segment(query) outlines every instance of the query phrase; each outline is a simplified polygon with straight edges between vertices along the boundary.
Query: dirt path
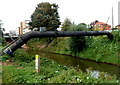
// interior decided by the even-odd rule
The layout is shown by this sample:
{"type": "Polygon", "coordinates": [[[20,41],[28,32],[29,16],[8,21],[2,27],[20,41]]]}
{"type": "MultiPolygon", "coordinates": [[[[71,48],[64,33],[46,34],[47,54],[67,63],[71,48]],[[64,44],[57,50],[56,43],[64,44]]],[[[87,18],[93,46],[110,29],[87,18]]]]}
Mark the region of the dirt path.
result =
{"type": "Polygon", "coordinates": [[[5,63],[4,61],[4,63],[0,61],[0,65],[13,65],[13,63],[8,60],[7,59],[5,63]]]}

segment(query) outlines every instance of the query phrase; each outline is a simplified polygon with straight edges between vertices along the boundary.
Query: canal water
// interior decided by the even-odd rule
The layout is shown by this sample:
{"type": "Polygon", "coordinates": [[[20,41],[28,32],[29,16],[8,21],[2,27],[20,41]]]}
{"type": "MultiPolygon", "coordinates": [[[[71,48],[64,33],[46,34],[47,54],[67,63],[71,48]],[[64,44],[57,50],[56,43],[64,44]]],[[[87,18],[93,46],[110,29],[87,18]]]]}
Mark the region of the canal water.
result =
{"type": "Polygon", "coordinates": [[[39,52],[35,53],[41,55],[39,56],[47,57],[59,63],[60,64],[67,66],[71,66],[80,68],[83,72],[87,72],[91,69],[92,70],[91,75],[92,76],[96,78],[98,78],[100,72],[103,72],[107,74],[105,75],[111,75],[112,76],[116,75],[118,79],[119,78],[120,78],[119,74],[118,73],[119,70],[117,69],[120,69],[120,66],[110,65],[111,64],[100,63],[92,61],[82,59],[78,58],[74,58],[73,56],[70,56],[58,54],[45,52],[39,52]]]}

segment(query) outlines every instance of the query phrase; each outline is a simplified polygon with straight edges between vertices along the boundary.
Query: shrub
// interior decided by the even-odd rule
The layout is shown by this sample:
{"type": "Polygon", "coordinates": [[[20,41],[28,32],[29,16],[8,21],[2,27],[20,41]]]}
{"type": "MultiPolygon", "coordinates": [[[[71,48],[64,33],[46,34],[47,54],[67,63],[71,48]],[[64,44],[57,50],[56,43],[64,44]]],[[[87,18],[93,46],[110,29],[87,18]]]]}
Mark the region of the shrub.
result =
{"type": "Polygon", "coordinates": [[[5,38],[0,38],[0,44],[2,45],[6,45],[6,41],[5,38]]]}
{"type": "MultiPolygon", "coordinates": [[[[75,37],[70,37],[69,40],[69,46],[71,54],[73,53],[76,58],[76,54],[81,51],[82,51],[85,45],[86,41],[84,36],[79,36],[75,37]]],[[[86,30],[86,26],[84,26],[79,24],[77,25],[71,25],[70,30],[73,31],[85,31],[86,30]]]]}
{"type": "Polygon", "coordinates": [[[9,59],[9,56],[5,54],[0,56],[0,61],[5,61],[9,59]]]}
{"type": "Polygon", "coordinates": [[[13,56],[15,56],[14,59],[21,62],[26,62],[27,63],[33,60],[34,58],[35,60],[35,57],[27,52],[22,51],[24,50],[19,49],[18,50],[14,52],[13,56]]]}
{"type": "Polygon", "coordinates": [[[116,42],[120,41],[120,31],[112,31],[113,36],[114,37],[113,42],[114,43],[118,43],[116,42]]]}

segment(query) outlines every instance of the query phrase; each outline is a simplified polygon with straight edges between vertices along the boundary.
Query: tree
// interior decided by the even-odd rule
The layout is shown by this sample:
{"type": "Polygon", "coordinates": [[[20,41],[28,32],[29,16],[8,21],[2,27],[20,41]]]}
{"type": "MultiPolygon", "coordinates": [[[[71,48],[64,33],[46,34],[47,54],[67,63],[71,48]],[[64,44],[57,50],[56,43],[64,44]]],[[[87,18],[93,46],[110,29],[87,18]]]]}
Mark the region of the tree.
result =
{"type": "Polygon", "coordinates": [[[4,27],[3,29],[2,27],[2,23],[3,25],[2,20],[0,20],[0,38],[3,38],[3,31],[5,31],[4,27]]]}
{"type": "Polygon", "coordinates": [[[0,38],[4,37],[3,36],[3,32],[0,27],[0,38]]]}
{"type": "Polygon", "coordinates": [[[81,23],[77,25],[86,26],[87,29],[87,25],[85,23],[81,23]]]}
{"type": "Polygon", "coordinates": [[[34,12],[31,16],[31,21],[33,21],[28,24],[30,25],[34,28],[46,27],[47,31],[53,30],[53,31],[57,29],[61,23],[59,19],[60,18],[58,14],[58,10],[56,9],[58,9],[58,5],[54,4],[50,4],[49,2],[41,2],[43,3],[39,3],[36,8],[34,12]]]}
{"type": "MultiPolygon", "coordinates": [[[[69,40],[69,46],[71,54],[75,54],[74,55],[76,58],[76,54],[81,51],[82,51],[85,46],[86,42],[85,37],[83,36],[78,36],[76,37],[70,37],[69,40]]],[[[77,25],[71,25],[70,29],[71,28],[70,30],[73,31],[86,31],[87,30],[86,26],[84,26],[79,24],[77,25]]]]}
{"type": "Polygon", "coordinates": [[[4,44],[5,42],[5,38],[4,40],[3,35],[5,33],[2,33],[6,30],[3,28],[2,29],[3,22],[2,24],[2,20],[0,20],[0,44],[4,44]]]}
{"type": "Polygon", "coordinates": [[[72,24],[70,20],[71,19],[66,18],[63,23],[61,29],[62,27],[62,31],[68,31],[70,28],[71,23],[72,24]]]}

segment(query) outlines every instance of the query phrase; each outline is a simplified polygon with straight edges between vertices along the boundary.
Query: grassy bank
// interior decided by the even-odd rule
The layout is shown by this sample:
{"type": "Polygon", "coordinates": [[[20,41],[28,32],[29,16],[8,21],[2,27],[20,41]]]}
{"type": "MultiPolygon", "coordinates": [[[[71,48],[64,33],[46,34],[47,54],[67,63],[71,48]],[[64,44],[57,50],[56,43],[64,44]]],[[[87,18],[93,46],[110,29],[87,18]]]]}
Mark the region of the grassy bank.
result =
{"type": "Polygon", "coordinates": [[[82,72],[81,70],[76,67],[77,68],[63,66],[52,60],[44,57],[41,57],[40,62],[40,73],[36,73],[35,70],[35,64],[34,55],[32,55],[28,52],[21,50],[20,49],[16,51],[14,55],[14,58],[12,58],[12,63],[10,62],[11,64],[8,63],[8,65],[3,65],[2,68],[3,73],[2,74],[2,83],[110,83],[117,83],[118,81],[115,76],[109,76],[111,75],[106,76],[102,71],[101,73],[97,79],[91,76],[89,72],[87,73],[82,72]]]}
{"type": "MultiPolygon", "coordinates": [[[[98,62],[103,62],[115,64],[120,65],[120,62],[118,62],[119,58],[118,60],[119,56],[120,58],[119,54],[120,56],[119,51],[119,47],[120,37],[119,32],[112,32],[113,36],[114,34],[114,39],[111,41],[109,40],[107,36],[102,36],[85,37],[86,41],[86,44],[82,51],[77,53],[77,55],[76,53],[77,57],[87,59],[94,60],[98,62]]],[[[67,54],[75,56],[74,55],[71,51],[70,53],[69,41],[69,37],[58,37],[60,38],[56,38],[51,42],[53,43],[47,44],[43,43],[45,44],[42,43],[44,42],[40,43],[41,41],[42,40],[33,39],[28,42],[28,46],[29,46],[31,50],[41,50],[39,47],[36,46],[40,45],[46,45],[46,47],[44,48],[42,48],[42,50],[52,52],[56,53],[67,54]],[[36,44],[37,43],[34,41],[40,42],[36,44]]]]}

